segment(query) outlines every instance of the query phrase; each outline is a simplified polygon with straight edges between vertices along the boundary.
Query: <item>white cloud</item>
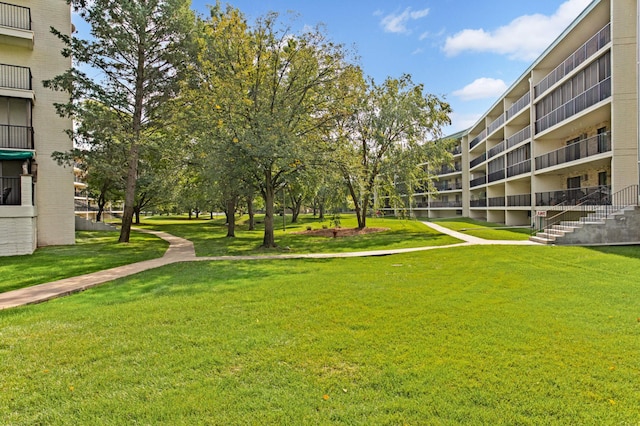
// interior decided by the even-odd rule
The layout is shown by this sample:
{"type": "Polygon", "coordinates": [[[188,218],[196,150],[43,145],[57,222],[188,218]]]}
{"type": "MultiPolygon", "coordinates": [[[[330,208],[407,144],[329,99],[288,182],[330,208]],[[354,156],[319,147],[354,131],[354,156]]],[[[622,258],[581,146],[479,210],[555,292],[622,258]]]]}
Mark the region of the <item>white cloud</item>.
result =
{"type": "Polygon", "coordinates": [[[410,8],[406,8],[401,14],[390,14],[382,18],[381,24],[385,32],[396,33],[401,33],[405,34],[410,32],[406,26],[409,21],[416,20],[426,17],[429,12],[429,8],[415,11],[410,8]]]}
{"type": "Polygon", "coordinates": [[[503,80],[490,78],[480,78],[462,88],[453,92],[453,95],[458,97],[465,101],[490,98],[496,98],[506,91],[507,87],[506,83],[503,80]]]}
{"type": "Polygon", "coordinates": [[[443,129],[444,135],[449,135],[460,131],[465,130],[471,127],[478,122],[478,120],[482,117],[482,113],[468,113],[462,114],[453,112],[450,116],[452,123],[451,125],[443,129]]]}
{"type": "Polygon", "coordinates": [[[489,52],[506,55],[511,59],[530,61],[536,59],[543,50],[554,41],[567,26],[590,4],[592,0],[565,0],[553,15],[549,16],[540,14],[526,15],[516,18],[508,24],[494,30],[476,29],[467,29],[447,38],[443,49],[448,56],[454,56],[464,51],[489,52]]]}

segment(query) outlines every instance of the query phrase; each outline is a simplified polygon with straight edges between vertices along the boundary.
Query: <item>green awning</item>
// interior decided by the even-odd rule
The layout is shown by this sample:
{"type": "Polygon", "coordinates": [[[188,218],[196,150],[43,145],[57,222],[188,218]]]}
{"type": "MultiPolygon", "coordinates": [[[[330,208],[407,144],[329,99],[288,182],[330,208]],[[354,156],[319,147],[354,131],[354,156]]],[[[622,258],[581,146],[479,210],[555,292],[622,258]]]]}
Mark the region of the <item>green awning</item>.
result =
{"type": "Polygon", "coordinates": [[[29,159],[33,158],[34,154],[32,151],[9,150],[0,150],[0,160],[22,160],[29,159]]]}

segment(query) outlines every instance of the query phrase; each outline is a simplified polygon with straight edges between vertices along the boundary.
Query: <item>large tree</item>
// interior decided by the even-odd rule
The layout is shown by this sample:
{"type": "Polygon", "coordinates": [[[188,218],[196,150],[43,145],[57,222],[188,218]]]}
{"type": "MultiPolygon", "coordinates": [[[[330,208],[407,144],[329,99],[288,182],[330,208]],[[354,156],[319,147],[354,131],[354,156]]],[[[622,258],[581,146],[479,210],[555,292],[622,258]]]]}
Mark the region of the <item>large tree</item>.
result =
{"type": "Polygon", "coordinates": [[[123,141],[127,147],[127,173],[125,187],[124,211],[119,242],[128,242],[136,201],[136,187],[140,156],[154,133],[163,128],[171,118],[164,108],[165,102],[174,95],[188,51],[187,46],[194,22],[189,0],[94,0],[90,1],[74,0],[74,5],[82,18],[91,26],[91,38],[87,40],[71,38],[58,31],[52,30],[68,45],[63,51],[64,55],[73,57],[77,67],[47,82],[47,86],[60,90],[68,90],[72,95],[70,104],[57,105],[59,113],[83,120],[85,100],[92,99],[112,110],[118,116],[124,130],[123,141]],[[92,76],[95,72],[99,78],[89,78],[85,67],[90,68],[92,76]]]}
{"type": "Polygon", "coordinates": [[[441,139],[441,128],[449,122],[450,107],[446,102],[431,94],[425,94],[422,85],[413,83],[410,76],[405,75],[398,79],[388,78],[380,86],[372,80],[367,81],[366,89],[356,91],[361,97],[355,105],[352,113],[330,132],[330,137],[337,145],[334,160],[345,181],[354,204],[359,228],[365,228],[368,211],[372,203],[376,187],[380,185],[390,192],[399,190],[397,182],[403,182],[408,187],[428,184],[428,177],[423,168],[415,166],[424,163],[436,165],[450,160],[449,144],[441,139]]]}
{"type": "MultiPolygon", "coordinates": [[[[265,213],[263,247],[275,247],[274,230],[274,194],[323,149],[319,136],[334,124],[334,119],[341,113],[340,104],[346,94],[338,90],[338,83],[346,69],[353,68],[347,63],[345,49],[328,41],[323,33],[316,28],[293,34],[289,28],[281,24],[276,14],[269,14],[257,20],[253,26],[249,26],[240,12],[230,7],[224,10],[218,5],[212,8],[212,15],[205,27],[198,69],[200,77],[199,90],[201,110],[210,125],[223,128],[217,134],[216,143],[227,146],[219,152],[233,153],[233,159],[252,175],[264,202],[265,213]]],[[[211,166],[225,168],[222,163],[231,161],[229,157],[219,157],[211,166]]]]}

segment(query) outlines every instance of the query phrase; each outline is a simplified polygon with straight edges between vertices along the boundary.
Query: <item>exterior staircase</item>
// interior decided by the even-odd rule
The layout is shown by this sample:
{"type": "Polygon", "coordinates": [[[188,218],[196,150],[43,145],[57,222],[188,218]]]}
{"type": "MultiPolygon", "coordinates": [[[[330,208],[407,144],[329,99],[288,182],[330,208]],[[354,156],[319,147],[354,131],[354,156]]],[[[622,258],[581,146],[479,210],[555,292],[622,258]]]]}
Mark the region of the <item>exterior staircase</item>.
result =
{"type": "Polygon", "coordinates": [[[633,185],[611,196],[611,204],[601,205],[590,205],[587,201],[581,202],[574,206],[567,207],[556,210],[554,215],[546,219],[544,228],[529,240],[542,244],[573,245],[599,245],[632,244],[640,243],[640,209],[638,201],[638,185],[633,185]]]}

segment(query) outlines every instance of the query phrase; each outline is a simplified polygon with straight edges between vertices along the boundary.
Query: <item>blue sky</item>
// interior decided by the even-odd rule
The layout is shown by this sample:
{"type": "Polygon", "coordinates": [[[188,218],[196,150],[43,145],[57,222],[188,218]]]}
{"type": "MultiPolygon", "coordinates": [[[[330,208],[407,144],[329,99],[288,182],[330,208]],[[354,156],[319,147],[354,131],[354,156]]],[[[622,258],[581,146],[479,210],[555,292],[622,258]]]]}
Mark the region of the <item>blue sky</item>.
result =
{"type": "MultiPolygon", "coordinates": [[[[414,82],[424,84],[427,91],[445,98],[453,107],[452,125],[444,131],[451,133],[471,126],[529,66],[556,37],[590,4],[591,0],[324,0],[230,0],[225,2],[241,10],[250,22],[270,11],[277,11],[287,23],[291,18],[289,11],[297,12],[292,25],[297,29],[323,23],[331,40],[356,49],[360,63],[365,73],[381,83],[387,76],[397,77],[404,73],[412,74],[414,82]]],[[[216,0],[193,0],[193,9],[207,14],[207,6],[216,0]]]]}
{"type": "MultiPolygon", "coordinates": [[[[319,24],[323,24],[330,39],[355,50],[364,72],[380,83],[388,76],[398,77],[404,73],[411,74],[414,82],[424,84],[426,91],[445,98],[453,108],[452,125],[443,130],[447,135],[470,127],[589,4],[592,0],[299,0],[220,0],[241,10],[250,22],[270,11],[278,12],[283,22],[290,23],[294,31],[319,24]]],[[[192,8],[204,16],[208,16],[208,4],[214,4],[216,0],[192,0],[192,8]]],[[[86,37],[87,27],[73,15],[81,37],[86,37]]]]}

